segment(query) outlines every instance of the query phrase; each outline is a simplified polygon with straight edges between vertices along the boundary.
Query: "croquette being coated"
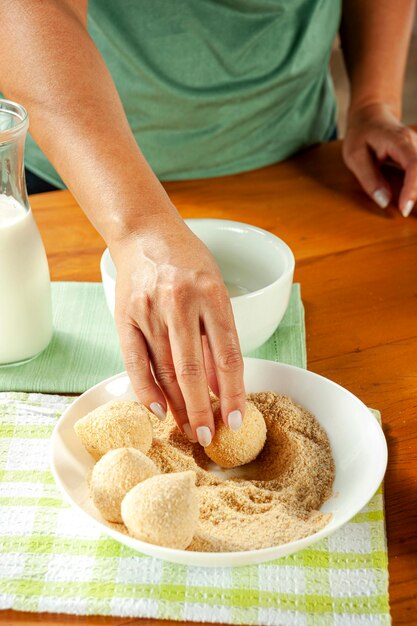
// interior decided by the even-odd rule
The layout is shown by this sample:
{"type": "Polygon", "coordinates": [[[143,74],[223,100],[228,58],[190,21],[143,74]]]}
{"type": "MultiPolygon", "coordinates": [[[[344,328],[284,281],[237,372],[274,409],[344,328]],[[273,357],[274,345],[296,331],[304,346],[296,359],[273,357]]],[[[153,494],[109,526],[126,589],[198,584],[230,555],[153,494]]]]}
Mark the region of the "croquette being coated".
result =
{"type": "Polygon", "coordinates": [[[204,448],[204,450],[208,457],[223,468],[232,468],[246,464],[255,459],[261,451],[265,443],[266,437],[266,426],[265,421],[260,411],[255,407],[253,403],[247,401],[245,405],[245,411],[241,428],[237,431],[232,431],[222,420],[220,408],[220,403],[217,401],[212,404],[213,413],[215,422],[215,433],[212,441],[210,445],[204,448]]]}
{"type": "Polygon", "coordinates": [[[199,512],[197,488],[195,484],[196,474],[192,471],[157,475],[137,485],[127,493],[122,502],[121,508],[122,518],[131,535],[137,539],[161,546],[179,549],[186,549],[192,541],[196,529],[199,516],[199,512]]]}
{"type": "Polygon", "coordinates": [[[152,445],[152,427],[148,409],[143,405],[135,401],[123,400],[109,402],[95,409],[77,421],[74,427],[76,433],[87,451],[92,455],[95,460],[99,459],[110,450],[125,447],[137,448],[146,454],[152,445]]]}
{"type": "Polygon", "coordinates": [[[158,469],[154,462],[139,450],[134,448],[121,448],[108,451],[95,465],[93,469],[89,486],[91,498],[103,517],[109,522],[122,523],[121,510],[121,503],[126,493],[139,483],[159,473],[158,469]]]}

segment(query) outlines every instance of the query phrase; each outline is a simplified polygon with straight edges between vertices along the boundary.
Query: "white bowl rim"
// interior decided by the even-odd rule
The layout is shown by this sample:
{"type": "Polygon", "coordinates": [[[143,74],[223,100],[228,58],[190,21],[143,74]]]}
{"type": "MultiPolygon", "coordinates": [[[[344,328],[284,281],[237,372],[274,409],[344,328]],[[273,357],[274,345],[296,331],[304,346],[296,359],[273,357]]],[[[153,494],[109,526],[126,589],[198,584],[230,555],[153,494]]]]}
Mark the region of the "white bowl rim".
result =
{"type": "MultiPolygon", "coordinates": [[[[351,392],[328,378],[306,369],[278,362],[268,361],[288,370],[301,370],[312,378],[324,380],[334,386],[340,388],[352,398],[355,403],[366,409],[369,414],[371,424],[382,447],[382,455],[380,471],[371,482],[366,493],[350,512],[346,514],[329,530],[328,524],[315,533],[292,542],[255,550],[224,552],[206,552],[190,551],[164,547],[142,541],[128,536],[130,540],[135,542],[135,549],[140,552],[142,545],[146,555],[150,545],[154,556],[169,561],[171,556],[174,562],[179,562],[176,557],[181,558],[186,552],[188,565],[199,565],[199,559],[203,559],[206,567],[228,567],[227,563],[218,563],[230,559],[237,560],[255,556],[258,563],[265,562],[279,558],[276,554],[277,549],[284,546],[292,549],[286,554],[292,554],[333,533],[349,521],[366,505],[376,492],[383,480],[386,470],[388,459],[388,452],[387,443],[382,428],[367,406],[351,392]]],[[[50,447],[50,466],[53,477],[65,500],[73,507],[79,511],[93,523],[115,539],[120,542],[120,532],[113,529],[90,515],[76,502],[70,497],[62,483],[54,461],[54,442],[58,435],[60,427],[68,411],[86,395],[91,394],[104,384],[108,384],[119,378],[128,377],[127,372],[123,371],[98,383],[76,398],[66,409],[58,420],[52,432],[50,447]]],[[[257,362],[264,362],[267,360],[250,357],[244,357],[244,361],[257,362]]]]}
{"type": "MultiPolygon", "coordinates": [[[[288,276],[293,274],[295,266],[295,258],[291,249],[286,242],[271,232],[256,226],[247,223],[219,218],[186,218],[184,221],[186,225],[193,223],[197,223],[201,224],[205,222],[213,224],[217,223],[219,226],[234,227],[238,227],[259,234],[261,234],[274,244],[283,254],[286,266],[281,275],[273,281],[264,286],[244,294],[233,296],[230,299],[234,301],[254,297],[277,286],[281,282],[285,281],[288,276]]],[[[113,284],[116,282],[107,269],[107,264],[112,260],[108,246],[101,255],[100,266],[101,274],[113,284]]]]}

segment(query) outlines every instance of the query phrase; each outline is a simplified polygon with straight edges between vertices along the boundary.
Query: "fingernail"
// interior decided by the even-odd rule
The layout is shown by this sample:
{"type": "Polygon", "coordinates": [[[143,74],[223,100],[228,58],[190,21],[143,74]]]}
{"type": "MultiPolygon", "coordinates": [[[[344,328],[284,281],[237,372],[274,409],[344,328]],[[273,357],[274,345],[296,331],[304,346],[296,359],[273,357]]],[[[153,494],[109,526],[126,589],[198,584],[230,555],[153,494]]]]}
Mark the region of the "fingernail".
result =
{"type": "Polygon", "coordinates": [[[208,426],[201,426],[196,429],[196,430],[198,441],[199,442],[201,446],[206,447],[211,444],[212,438],[211,432],[208,426]]]}
{"type": "Polygon", "coordinates": [[[388,194],[386,190],[381,188],[381,189],[376,190],[373,194],[373,198],[376,203],[382,208],[386,208],[388,206],[390,199],[388,194]]]}
{"type": "Polygon", "coordinates": [[[160,403],[155,402],[150,404],[150,408],[151,410],[155,415],[157,417],[162,421],[166,418],[166,412],[160,403]]]}
{"type": "Polygon", "coordinates": [[[186,436],[189,440],[190,442],[194,443],[197,441],[194,436],[190,425],[189,423],[185,423],[184,425],[183,423],[183,430],[186,436]]]}
{"type": "Polygon", "coordinates": [[[240,411],[239,410],[235,410],[231,412],[230,412],[228,416],[228,422],[229,428],[233,431],[237,431],[241,428],[242,424],[242,415],[240,411]]]}
{"type": "Polygon", "coordinates": [[[408,200],[404,206],[402,213],[403,217],[408,217],[410,214],[414,206],[414,202],[412,200],[408,200]]]}

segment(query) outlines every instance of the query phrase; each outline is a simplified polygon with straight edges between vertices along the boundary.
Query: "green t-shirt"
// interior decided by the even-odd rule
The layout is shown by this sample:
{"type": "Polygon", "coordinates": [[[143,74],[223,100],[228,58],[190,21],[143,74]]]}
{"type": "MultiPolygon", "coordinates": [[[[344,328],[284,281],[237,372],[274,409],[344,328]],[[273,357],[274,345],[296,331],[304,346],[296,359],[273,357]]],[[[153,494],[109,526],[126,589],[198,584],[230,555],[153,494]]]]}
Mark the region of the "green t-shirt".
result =
{"type": "MultiPolygon", "coordinates": [[[[89,30],[113,77],[134,135],[150,165],[162,181],[223,175],[253,169],[282,160],[307,146],[329,139],[335,126],[335,99],[328,68],[331,47],[340,22],[341,0],[122,0],[89,0],[89,30]]],[[[51,183],[62,186],[62,181],[30,137],[26,151],[26,163],[29,169],[51,183]]]]}

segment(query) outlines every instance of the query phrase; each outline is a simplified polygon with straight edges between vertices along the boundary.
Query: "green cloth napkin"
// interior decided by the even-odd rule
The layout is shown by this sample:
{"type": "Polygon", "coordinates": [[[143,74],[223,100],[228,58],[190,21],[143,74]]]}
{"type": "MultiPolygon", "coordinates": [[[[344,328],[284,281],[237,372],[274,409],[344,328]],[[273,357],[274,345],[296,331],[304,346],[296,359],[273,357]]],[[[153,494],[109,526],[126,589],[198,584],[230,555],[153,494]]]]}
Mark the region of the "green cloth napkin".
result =
{"type": "Polygon", "coordinates": [[[37,358],[23,365],[0,368],[0,390],[30,391],[68,393],[80,393],[104,379],[124,370],[120,352],[118,337],[113,320],[105,301],[104,291],[101,283],[52,282],[52,298],[54,333],[50,344],[37,358]]]}
{"type": "MultiPolygon", "coordinates": [[[[124,370],[119,347],[119,342],[113,319],[106,304],[102,284],[98,283],[54,282],[52,286],[52,293],[54,332],[51,342],[44,352],[31,362],[18,366],[0,368],[0,391],[27,391],[51,393],[80,393],[106,378],[124,370]]],[[[304,313],[300,295],[300,285],[294,284],[292,290],[291,299],[284,318],[275,334],[259,349],[251,355],[306,367],[304,324],[304,313]]]]}

